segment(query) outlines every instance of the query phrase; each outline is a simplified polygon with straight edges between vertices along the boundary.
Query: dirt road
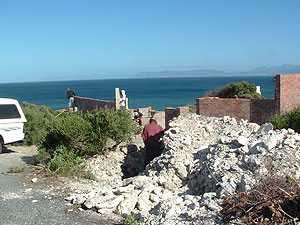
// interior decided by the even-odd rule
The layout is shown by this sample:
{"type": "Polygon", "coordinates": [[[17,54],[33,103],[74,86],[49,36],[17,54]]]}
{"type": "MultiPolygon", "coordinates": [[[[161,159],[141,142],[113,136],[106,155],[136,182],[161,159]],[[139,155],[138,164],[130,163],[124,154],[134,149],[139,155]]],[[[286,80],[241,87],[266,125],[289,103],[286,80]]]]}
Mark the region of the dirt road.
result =
{"type": "Polygon", "coordinates": [[[104,220],[97,213],[90,211],[80,211],[79,209],[69,205],[64,199],[65,190],[63,184],[58,182],[57,179],[51,178],[46,178],[43,176],[38,174],[33,170],[28,170],[18,173],[9,173],[10,168],[28,166],[32,164],[37,151],[34,146],[9,146],[3,149],[3,153],[0,156],[0,225],[30,225],[41,224],[52,225],[76,224],[80,225],[109,224],[116,224],[115,222],[104,220]],[[35,183],[32,182],[32,178],[38,178],[35,183]]]}

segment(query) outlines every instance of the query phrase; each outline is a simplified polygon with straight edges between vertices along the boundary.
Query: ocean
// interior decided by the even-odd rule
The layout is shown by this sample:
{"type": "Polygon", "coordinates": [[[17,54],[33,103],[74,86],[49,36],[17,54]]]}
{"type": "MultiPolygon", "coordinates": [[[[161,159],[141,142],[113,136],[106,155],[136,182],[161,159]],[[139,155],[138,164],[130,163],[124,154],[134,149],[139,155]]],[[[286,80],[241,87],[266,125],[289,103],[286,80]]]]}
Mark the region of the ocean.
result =
{"type": "Polygon", "coordinates": [[[222,77],[207,77],[153,78],[129,79],[114,79],[92,80],[59,81],[39,82],[9,83],[0,83],[0,97],[4,97],[17,99],[20,103],[25,102],[41,105],[46,105],[55,110],[67,108],[67,97],[66,99],[67,88],[73,90],[77,96],[104,100],[113,101],[116,87],[126,90],[126,94],[129,100],[129,108],[138,108],[151,106],[156,110],[162,110],[167,107],[177,107],[195,103],[196,99],[204,95],[209,91],[213,90],[234,82],[247,81],[256,85],[261,86],[261,93],[268,99],[274,99],[274,87],[273,76],[224,76],[222,77]]]}

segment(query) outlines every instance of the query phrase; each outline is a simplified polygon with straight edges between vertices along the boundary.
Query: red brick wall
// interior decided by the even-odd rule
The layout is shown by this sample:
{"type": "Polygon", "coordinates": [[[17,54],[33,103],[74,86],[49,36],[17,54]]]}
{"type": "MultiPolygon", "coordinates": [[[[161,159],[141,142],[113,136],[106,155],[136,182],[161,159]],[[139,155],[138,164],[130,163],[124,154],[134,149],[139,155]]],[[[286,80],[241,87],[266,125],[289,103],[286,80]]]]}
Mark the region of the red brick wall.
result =
{"type": "Polygon", "coordinates": [[[176,108],[174,108],[168,107],[170,108],[165,108],[165,128],[168,129],[169,127],[168,125],[170,120],[174,118],[174,117],[178,117],[180,115],[186,115],[189,111],[189,107],[179,107],[175,109],[176,108]]]}
{"type": "Polygon", "coordinates": [[[276,81],[275,88],[275,99],[279,100],[280,114],[283,114],[292,110],[296,107],[300,105],[300,74],[280,74],[275,77],[275,83],[276,81]]]}
{"type": "Polygon", "coordinates": [[[251,100],[249,99],[239,99],[223,98],[205,97],[203,98],[197,98],[196,103],[197,113],[204,116],[216,117],[220,117],[227,116],[234,117],[238,120],[244,119],[250,121],[250,104],[251,100]]]}
{"type": "Polygon", "coordinates": [[[273,99],[251,99],[251,103],[250,107],[251,111],[250,118],[250,122],[253,122],[261,125],[269,120],[271,116],[277,113],[279,113],[279,108],[278,101],[277,101],[273,99]]]}
{"type": "Polygon", "coordinates": [[[80,97],[79,96],[75,96],[75,106],[79,109],[77,110],[85,112],[90,111],[92,111],[96,109],[97,108],[103,108],[106,106],[109,108],[116,109],[116,105],[115,102],[106,101],[102,100],[93,99],[80,97]]]}

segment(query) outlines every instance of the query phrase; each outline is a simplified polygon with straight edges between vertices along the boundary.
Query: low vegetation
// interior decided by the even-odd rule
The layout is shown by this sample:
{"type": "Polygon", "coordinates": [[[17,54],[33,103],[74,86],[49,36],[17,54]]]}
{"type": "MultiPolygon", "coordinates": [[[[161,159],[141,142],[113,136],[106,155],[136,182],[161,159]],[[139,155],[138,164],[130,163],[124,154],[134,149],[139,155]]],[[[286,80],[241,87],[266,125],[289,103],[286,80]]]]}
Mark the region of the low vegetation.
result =
{"type": "Polygon", "coordinates": [[[8,172],[11,173],[19,173],[23,172],[26,168],[25,166],[18,166],[14,167],[10,167],[8,172]]]}
{"type": "Polygon", "coordinates": [[[256,92],[256,86],[255,84],[251,84],[247,81],[244,81],[240,82],[232,83],[218,89],[212,91],[206,94],[206,96],[212,97],[229,98],[236,98],[257,99],[263,99],[264,97],[260,94],[256,92]]]}
{"type": "Polygon", "coordinates": [[[299,209],[300,205],[300,184],[294,177],[288,176],[280,176],[273,170],[276,168],[272,168],[266,176],[259,179],[257,181],[249,192],[242,192],[228,198],[223,198],[223,208],[221,212],[223,216],[223,221],[226,223],[234,223],[238,217],[243,223],[236,223],[239,224],[297,224],[300,218],[300,213],[299,209]]]}
{"type": "MultiPolygon", "coordinates": [[[[253,186],[251,190],[246,193],[244,192],[223,199],[223,209],[221,213],[223,216],[223,221],[227,223],[234,223],[237,219],[242,220],[242,224],[297,224],[300,219],[300,185],[299,180],[296,180],[292,175],[279,175],[277,169],[269,166],[267,175],[259,178],[253,186]]],[[[283,115],[275,115],[270,120],[274,127],[274,129],[286,129],[291,128],[300,133],[300,107],[299,107],[283,115]]]]}
{"type": "Polygon", "coordinates": [[[41,143],[43,141],[46,134],[46,128],[50,122],[54,119],[57,113],[47,106],[39,106],[34,104],[26,103],[28,102],[23,102],[23,111],[27,120],[24,130],[25,132],[25,140],[28,145],[32,145],[33,144],[37,145],[41,143]]]}
{"type": "Polygon", "coordinates": [[[274,115],[270,120],[270,121],[273,125],[275,129],[286,129],[291,128],[295,130],[296,132],[300,133],[300,107],[293,109],[292,111],[282,115],[274,115]]]}
{"type": "Polygon", "coordinates": [[[189,112],[192,113],[196,113],[196,105],[194,104],[188,104],[186,105],[185,106],[185,107],[189,107],[189,112]]]}
{"type": "Polygon", "coordinates": [[[124,225],[138,225],[138,223],[135,219],[134,216],[127,216],[124,222],[124,225]]]}
{"type": "Polygon", "coordinates": [[[101,154],[107,147],[110,140],[117,144],[125,141],[129,141],[131,137],[139,131],[137,125],[133,122],[129,113],[125,110],[114,110],[106,108],[97,110],[83,114],[83,113],[66,112],[58,114],[47,107],[24,103],[23,109],[28,121],[25,125],[26,138],[28,144],[37,144],[39,153],[36,159],[36,163],[43,167],[49,172],[59,174],[77,174],[81,173],[83,177],[90,179],[96,179],[90,173],[83,172],[85,167],[84,162],[84,158],[96,154],[101,154]]]}

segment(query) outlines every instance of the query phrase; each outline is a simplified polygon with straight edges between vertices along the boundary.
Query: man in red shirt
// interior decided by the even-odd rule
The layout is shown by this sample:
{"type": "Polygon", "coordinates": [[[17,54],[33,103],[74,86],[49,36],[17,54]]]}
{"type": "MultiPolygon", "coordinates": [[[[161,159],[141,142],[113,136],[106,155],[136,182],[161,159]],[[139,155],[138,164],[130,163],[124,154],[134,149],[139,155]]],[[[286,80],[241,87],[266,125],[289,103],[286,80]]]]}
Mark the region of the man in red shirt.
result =
{"type": "Polygon", "coordinates": [[[149,122],[150,124],[145,126],[142,133],[142,137],[146,148],[146,151],[144,165],[146,166],[151,160],[160,155],[162,151],[161,148],[161,142],[159,141],[162,136],[163,136],[164,130],[161,126],[157,124],[156,120],[153,118],[151,118],[149,122]]]}

